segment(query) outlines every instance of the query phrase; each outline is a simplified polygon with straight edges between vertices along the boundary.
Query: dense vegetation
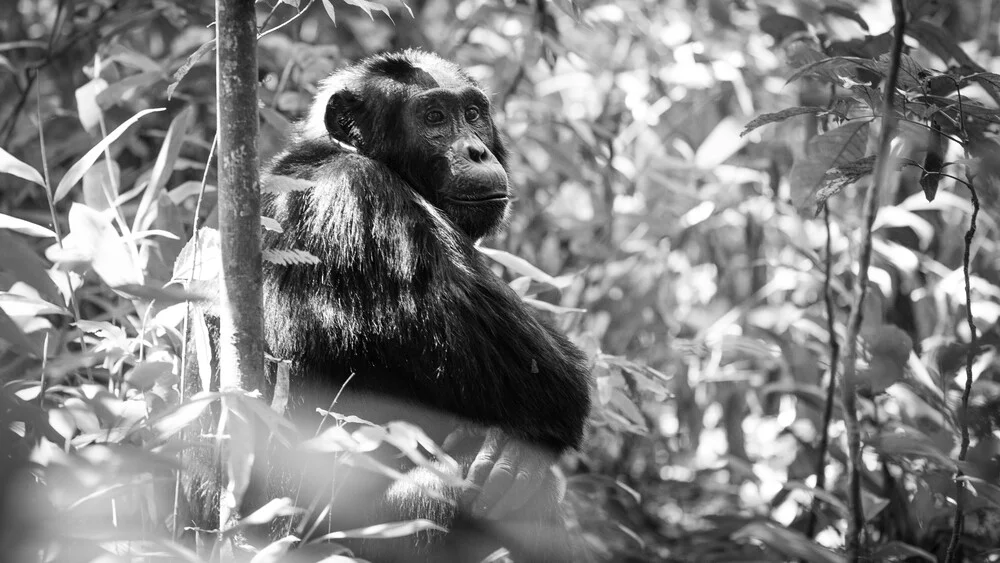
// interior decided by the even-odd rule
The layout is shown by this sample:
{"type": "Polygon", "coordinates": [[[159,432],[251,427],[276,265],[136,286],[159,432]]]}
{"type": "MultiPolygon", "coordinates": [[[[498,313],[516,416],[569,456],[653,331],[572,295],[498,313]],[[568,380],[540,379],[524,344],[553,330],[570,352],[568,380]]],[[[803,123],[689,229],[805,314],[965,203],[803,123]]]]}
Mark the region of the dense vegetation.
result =
{"type": "MultiPolygon", "coordinates": [[[[999,7],[989,0],[949,3],[930,0],[735,1],[709,0],[457,1],[284,0],[258,3],[261,159],[281,149],[292,122],[307,110],[318,81],[349,61],[377,51],[418,45],[461,63],[484,83],[512,148],[512,175],[518,197],[509,231],[482,246],[523,299],[551,315],[587,353],[593,365],[595,406],[584,450],[562,461],[577,529],[606,561],[994,561],[1000,558],[1000,326],[1000,144],[999,7]]],[[[202,0],[25,0],[0,3],[0,555],[11,560],[206,559],[174,540],[175,485],[189,423],[217,403],[233,422],[258,420],[274,434],[288,436],[288,424],[251,390],[181,396],[188,362],[212,363],[204,312],[217,286],[220,268],[214,144],[216,121],[213,3],[202,0]]],[[[306,445],[362,454],[374,439],[411,452],[418,430],[398,427],[391,432],[319,436],[306,445]]],[[[293,511],[290,501],[277,500],[239,524],[253,525],[293,511]]],[[[229,467],[237,492],[251,453],[232,446],[229,467]]],[[[349,532],[373,537],[412,532],[420,522],[349,532]]],[[[265,261],[309,261],[309,254],[264,249],[265,261]]],[[[257,555],[257,562],[278,559],[294,542],[284,541],[257,555]]],[[[236,528],[205,534],[209,541],[236,536],[236,528]]],[[[321,555],[338,555],[334,536],[321,555]]]]}

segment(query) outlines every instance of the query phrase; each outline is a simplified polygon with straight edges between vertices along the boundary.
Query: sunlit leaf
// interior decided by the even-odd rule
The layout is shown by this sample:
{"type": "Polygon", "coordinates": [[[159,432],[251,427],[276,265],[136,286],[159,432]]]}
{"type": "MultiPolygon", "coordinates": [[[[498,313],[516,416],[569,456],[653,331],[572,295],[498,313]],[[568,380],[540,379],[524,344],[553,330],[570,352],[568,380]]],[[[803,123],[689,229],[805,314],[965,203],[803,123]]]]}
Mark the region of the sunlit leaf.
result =
{"type": "Polygon", "coordinates": [[[313,539],[310,543],[314,543],[334,539],[357,538],[380,538],[384,539],[401,537],[427,531],[447,532],[446,529],[429,520],[423,519],[381,524],[343,531],[333,532],[313,539]]]}
{"type": "Polygon", "coordinates": [[[208,300],[208,297],[197,293],[187,291],[177,286],[171,285],[160,287],[150,285],[130,284],[124,284],[112,287],[114,290],[133,299],[137,299],[144,302],[151,302],[155,300],[160,306],[166,306],[184,302],[186,301],[197,302],[208,300]]]}
{"type": "Polygon", "coordinates": [[[561,285],[557,279],[539,269],[524,259],[501,250],[492,249],[479,246],[478,250],[495,261],[511,271],[522,276],[526,276],[533,280],[545,283],[557,288],[563,288],[565,284],[561,285]]]}
{"type": "Polygon", "coordinates": [[[368,0],[342,0],[346,3],[361,8],[374,22],[374,17],[371,10],[376,10],[385,14],[392,21],[388,8],[385,6],[376,2],[372,2],[368,0]]]}
{"type": "Polygon", "coordinates": [[[162,111],[166,108],[154,108],[145,110],[139,112],[123,123],[92,148],[69,169],[60,181],[53,197],[56,202],[60,201],[83,177],[90,168],[103,154],[105,149],[141,118],[151,113],[162,111]]]}
{"type": "Polygon", "coordinates": [[[695,165],[702,170],[711,170],[720,165],[749,143],[749,139],[740,134],[741,127],[740,122],[736,117],[728,116],[718,122],[706,138],[701,143],[695,153],[695,165]]]}
{"type": "Polygon", "coordinates": [[[27,164],[21,161],[0,147],[0,173],[10,174],[34,183],[45,188],[45,182],[41,174],[36,170],[27,164]]]}
{"type": "Polygon", "coordinates": [[[900,541],[890,541],[890,542],[880,545],[872,552],[871,557],[873,561],[909,561],[913,558],[919,558],[934,563],[939,560],[934,555],[924,550],[900,541]]]}
{"type": "Polygon", "coordinates": [[[92,79],[75,90],[75,95],[79,119],[84,128],[88,131],[92,131],[96,129],[100,122],[102,112],[96,97],[108,87],[107,81],[102,78],[98,77],[92,79]]]}
{"type": "Polygon", "coordinates": [[[212,403],[222,396],[218,393],[209,393],[204,391],[157,418],[150,425],[159,440],[165,439],[177,433],[199,418],[212,403]]]}
{"type": "Polygon", "coordinates": [[[752,522],[731,535],[734,540],[757,539],[773,550],[789,558],[801,559],[813,563],[846,563],[845,558],[819,545],[800,532],[790,528],[781,527],[769,522],[752,522]]]}
{"type": "Polygon", "coordinates": [[[299,542],[298,538],[294,536],[287,536],[273,542],[262,549],[249,561],[252,563],[276,563],[285,560],[285,556],[293,545],[299,542]]]}
{"type": "Polygon", "coordinates": [[[331,0],[322,0],[322,4],[326,12],[332,23],[336,26],[336,21],[335,10],[331,0]]]}
{"type": "Polygon", "coordinates": [[[163,187],[173,171],[180,150],[184,142],[194,109],[190,104],[176,115],[169,127],[167,133],[156,160],[148,183],[141,200],[133,222],[132,230],[137,231],[148,228],[153,219],[150,213],[154,210],[153,204],[158,200],[163,187]]]}

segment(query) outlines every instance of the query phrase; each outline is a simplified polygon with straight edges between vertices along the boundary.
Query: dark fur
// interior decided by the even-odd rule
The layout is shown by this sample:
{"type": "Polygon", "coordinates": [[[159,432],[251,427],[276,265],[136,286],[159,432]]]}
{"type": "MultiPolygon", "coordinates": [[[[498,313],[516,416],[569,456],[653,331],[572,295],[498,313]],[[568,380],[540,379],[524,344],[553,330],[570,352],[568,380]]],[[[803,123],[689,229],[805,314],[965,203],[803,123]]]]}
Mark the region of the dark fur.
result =
{"type": "MultiPolygon", "coordinates": [[[[292,415],[308,415],[317,407],[326,408],[353,372],[335,411],[355,414],[378,423],[404,418],[420,424],[438,442],[464,422],[502,429],[511,436],[557,453],[580,446],[590,405],[589,376],[584,355],[561,334],[533,314],[501,279],[494,275],[468,235],[437,204],[435,192],[446,188],[427,179],[428,155],[417,155],[401,127],[400,108],[407,97],[434,86],[479,88],[459,67],[426,53],[412,52],[371,58],[333,76],[315,104],[331,107],[311,115],[291,147],[277,158],[268,172],[313,181],[316,188],[266,198],[263,213],[280,221],[285,233],[267,233],[265,247],[304,249],[322,260],[318,266],[264,266],[264,302],[266,335],[271,354],[292,362],[292,415]],[[354,145],[359,152],[350,152],[326,135],[317,135],[317,118],[337,140],[354,145]]],[[[502,544],[521,561],[574,561],[559,507],[558,481],[546,482],[537,498],[514,517],[500,522],[475,520],[453,504],[430,498],[412,484],[418,482],[454,500],[459,493],[443,486],[431,472],[391,460],[408,473],[408,481],[392,485],[385,479],[353,477],[349,490],[383,497],[379,511],[365,514],[360,523],[429,517],[452,531],[443,538],[433,534],[391,542],[371,541],[357,555],[379,561],[463,561],[485,556],[502,544]]],[[[506,151],[491,120],[483,142],[506,170],[506,151]]],[[[318,461],[304,471],[322,482],[328,473],[318,461]]],[[[357,524],[333,515],[325,529],[357,524]]],[[[463,450],[469,462],[479,446],[475,442],[463,450]]],[[[497,209],[495,223],[501,223],[506,209],[497,209]]],[[[448,178],[453,190],[463,178],[448,178]]]]}

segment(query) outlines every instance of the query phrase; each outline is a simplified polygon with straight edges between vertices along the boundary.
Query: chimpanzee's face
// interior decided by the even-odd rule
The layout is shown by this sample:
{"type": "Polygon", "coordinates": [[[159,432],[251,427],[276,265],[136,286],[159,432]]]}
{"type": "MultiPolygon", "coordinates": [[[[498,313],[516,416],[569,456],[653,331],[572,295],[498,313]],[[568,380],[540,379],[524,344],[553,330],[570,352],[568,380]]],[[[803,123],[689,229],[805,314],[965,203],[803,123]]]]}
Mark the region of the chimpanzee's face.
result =
{"type": "Polygon", "coordinates": [[[461,229],[474,238],[479,238],[496,229],[505,217],[510,196],[507,172],[492,149],[497,143],[488,100],[480,89],[470,86],[458,88],[430,88],[406,100],[401,114],[406,148],[415,152],[406,161],[410,169],[406,175],[415,188],[446,214],[461,229]]]}

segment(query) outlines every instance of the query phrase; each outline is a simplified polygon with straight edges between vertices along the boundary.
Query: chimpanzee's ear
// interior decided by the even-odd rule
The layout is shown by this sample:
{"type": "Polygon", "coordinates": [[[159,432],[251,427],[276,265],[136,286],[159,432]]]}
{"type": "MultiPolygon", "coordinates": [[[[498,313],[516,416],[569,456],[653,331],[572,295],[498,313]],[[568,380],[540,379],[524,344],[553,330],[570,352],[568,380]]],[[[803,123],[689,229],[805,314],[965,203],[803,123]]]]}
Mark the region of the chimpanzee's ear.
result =
{"type": "Polygon", "coordinates": [[[364,109],[361,101],[353,92],[342,90],[333,94],[327,103],[324,121],[327,130],[331,137],[341,142],[361,149],[363,144],[363,138],[357,122],[360,112],[364,109]]]}

